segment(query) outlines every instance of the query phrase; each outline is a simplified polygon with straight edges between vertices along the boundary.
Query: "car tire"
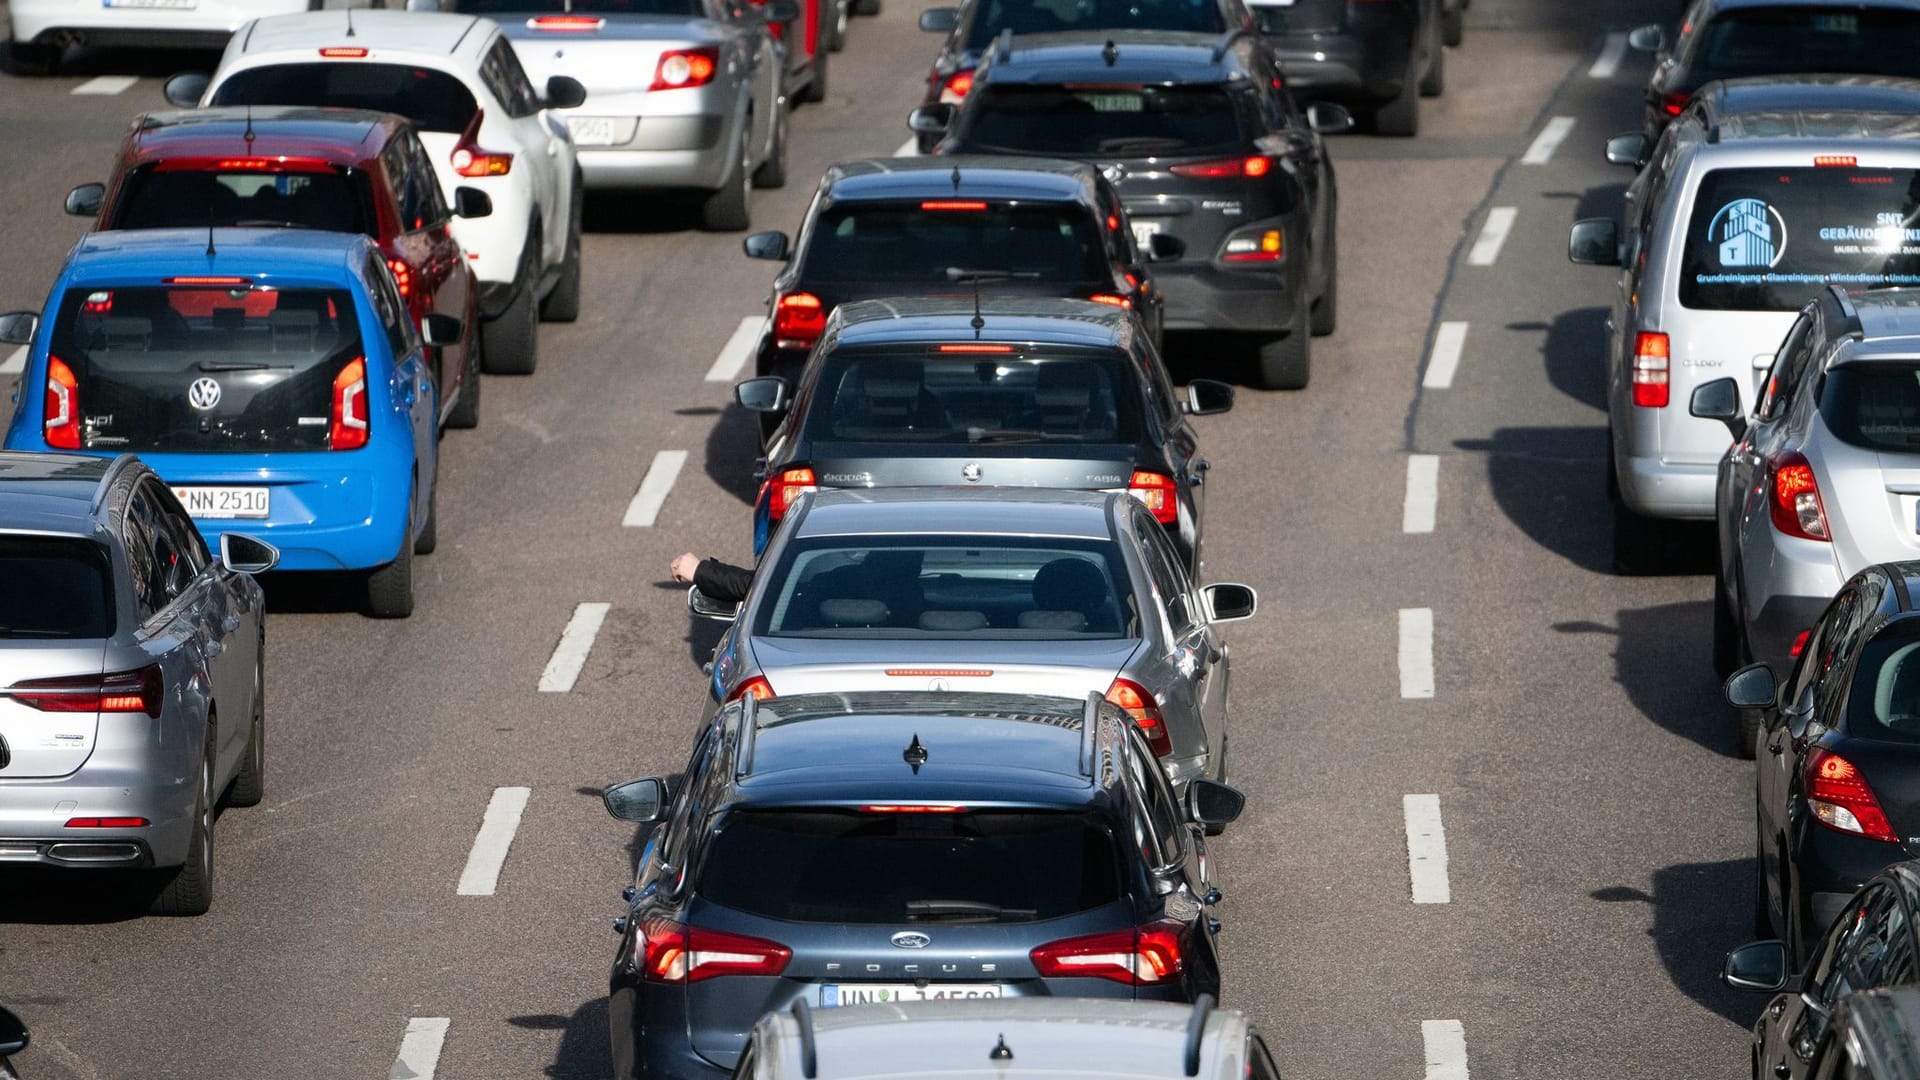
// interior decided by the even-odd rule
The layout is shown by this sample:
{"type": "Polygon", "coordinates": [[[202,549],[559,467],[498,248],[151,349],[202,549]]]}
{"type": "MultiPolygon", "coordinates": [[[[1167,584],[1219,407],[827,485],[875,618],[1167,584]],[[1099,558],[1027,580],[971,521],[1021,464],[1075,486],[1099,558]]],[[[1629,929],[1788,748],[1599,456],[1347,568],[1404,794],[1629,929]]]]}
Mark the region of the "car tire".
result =
{"type": "Polygon", "coordinates": [[[1430,56],[1427,71],[1419,81],[1418,88],[1420,96],[1431,98],[1441,96],[1445,89],[1446,75],[1446,52],[1437,39],[1434,48],[1430,56]]]}
{"type": "Polygon", "coordinates": [[[215,734],[211,724],[206,735],[207,745],[202,764],[201,778],[185,860],[181,866],[162,871],[163,881],[159,890],[149,903],[149,914],[169,916],[188,916],[205,914],[210,908],[213,894],[213,831],[215,816],[215,803],[213,791],[213,754],[215,734]]]}
{"type": "Polygon", "coordinates": [[[566,244],[560,275],[553,288],[540,304],[539,317],[542,322],[570,323],[576,321],[580,313],[582,268],[581,236],[583,216],[584,183],[577,173],[573,181],[566,244]]]}
{"type": "Polygon", "coordinates": [[[476,354],[482,350],[482,338],[477,330],[470,334],[464,355],[463,368],[459,397],[447,417],[445,427],[464,430],[476,428],[480,421],[480,409],[482,385],[480,375],[482,364],[476,354]]]}
{"type": "Polygon", "coordinates": [[[811,80],[795,95],[794,100],[805,103],[818,103],[824,101],[827,93],[828,67],[828,54],[822,50],[814,59],[814,69],[811,80]]]}
{"type": "Polygon", "coordinates": [[[844,50],[851,16],[850,4],[852,0],[835,0],[834,7],[835,15],[829,26],[823,27],[820,37],[820,44],[823,50],[837,53],[844,50]]]}
{"type": "Polygon", "coordinates": [[[737,232],[749,228],[751,220],[750,198],[751,182],[747,141],[748,133],[743,131],[734,162],[725,175],[721,187],[706,197],[701,208],[701,225],[706,231],[721,232],[737,232]]]}
{"type": "Polygon", "coordinates": [[[537,366],[537,323],[530,287],[522,287],[514,298],[498,316],[482,324],[482,361],[485,371],[492,374],[531,375],[537,366]]]}
{"type": "Polygon", "coordinates": [[[1375,133],[1382,136],[1411,137],[1418,134],[1420,105],[1419,96],[1414,86],[1409,82],[1398,97],[1378,107],[1373,114],[1373,125],[1375,133]]]}
{"type": "Polygon", "coordinates": [[[10,42],[7,55],[9,73],[16,76],[43,76],[51,74],[58,65],[62,50],[57,46],[10,42]]]}
{"type": "Polygon", "coordinates": [[[254,698],[249,724],[249,735],[239,771],[230,783],[224,802],[227,807],[256,807],[264,798],[265,743],[264,724],[264,656],[256,662],[254,698]]]}
{"type": "Polygon", "coordinates": [[[410,616],[414,607],[413,567],[415,544],[409,538],[413,527],[410,517],[398,553],[393,561],[368,573],[366,579],[366,609],[369,616],[376,618],[404,618],[410,616]]]}
{"type": "Polygon", "coordinates": [[[1456,47],[1462,44],[1464,37],[1464,2],[1458,7],[1443,13],[1442,22],[1442,36],[1445,45],[1456,47]]]}
{"type": "Polygon", "coordinates": [[[1270,390],[1298,390],[1307,387],[1310,376],[1310,321],[1303,309],[1297,306],[1293,329],[1282,336],[1261,341],[1257,346],[1258,386],[1270,390]]]}
{"type": "Polygon", "coordinates": [[[761,189],[777,189],[783,187],[787,181],[788,169],[790,110],[776,103],[773,107],[776,113],[772,142],[768,156],[754,172],[752,178],[753,187],[761,189]]]}
{"type": "Polygon", "coordinates": [[[413,546],[413,550],[416,555],[424,555],[433,553],[437,547],[437,481],[429,495],[429,503],[426,520],[413,546]]]}
{"type": "Polygon", "coordinates": [[[1310,310],[1310,333],[1316,337],[1331,336],[1337,328],[1338,310],[1338,252],[1337,241],[1330,235],[1324,288],[1321,294],[1312,304],[1310,310]]]}

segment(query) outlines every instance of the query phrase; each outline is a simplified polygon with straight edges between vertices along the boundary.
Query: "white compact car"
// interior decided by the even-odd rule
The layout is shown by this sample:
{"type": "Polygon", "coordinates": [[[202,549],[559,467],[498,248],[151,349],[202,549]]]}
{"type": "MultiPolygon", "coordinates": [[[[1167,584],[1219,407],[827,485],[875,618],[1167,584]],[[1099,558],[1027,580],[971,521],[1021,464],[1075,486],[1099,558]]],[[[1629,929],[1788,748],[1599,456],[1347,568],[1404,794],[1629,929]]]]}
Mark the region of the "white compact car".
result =
{"type": "Polygon", "coordinates": [[[167,83],[167,98],[180,107],[266,105],[350,107],[399,114],[413,121],[450,204],[457,186],[477,187],[490,195],[494,209],[489,217],[456,219],[451,226],[479,281],[484,371],[530,374],[536,366],[536,318],[568,322],[577,317],[581,284],[580,225],[583,179],[569,131],[547,110],[578,107],[587,97],[579,81],[561,75],[548,79],[543,92],[536,91],[499,26],[490,20],[461,15],[391,11],[336,11],[277,16],[249,21],[235,32],[213,76],[177,75],[167,83]]]}
{"type": "Polygon", "coordinates": [[[16,74],[45,74],[52,69],[67,46],[174,46],[192,48],[221,48],[235,29],[249,19],[270,15],[304,12],[318,8],[386,7],[386,0],[104,0],[81,2],[74,0],[10,0],[11,70],[16,74]]]}

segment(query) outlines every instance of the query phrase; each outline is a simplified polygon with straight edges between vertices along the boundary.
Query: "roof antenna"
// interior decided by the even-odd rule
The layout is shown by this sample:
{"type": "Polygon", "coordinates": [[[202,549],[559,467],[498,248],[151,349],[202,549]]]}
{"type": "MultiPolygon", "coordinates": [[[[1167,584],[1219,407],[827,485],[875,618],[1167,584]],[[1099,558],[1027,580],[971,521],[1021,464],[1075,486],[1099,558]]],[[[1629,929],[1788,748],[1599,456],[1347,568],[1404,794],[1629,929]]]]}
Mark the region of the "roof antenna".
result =
{"type": "Polygon", "coordinates": [[[951,266],[946,269],[946,275],[949,281],[970,283],[973,287],[973,313],[970,324],[978,340],[986,324],[981,311],[981,282],[984,276],[981,272],[967,270],[960,267],[951,266]]]}
{"type": "Polygon", "coordinates": [[[910,766],[916,776],[920,767],[927,762],[930,755],[915,733],[908,748],[903,752],[903,758],[910,766]]]}
{"type": "Polygon", "coordinates": [[[208,226],[208,242],[205,254],[209,259],[214,258],[217,254],[214,238],[214,224],[212,220],[210,211],[208,226]]]}
{"type": "Polygon", "coordinates": [[[353,25],[352,12],[352,7],[345,8],[346,18],[346,37],[353,37],[357,35],[353,25]]]}
{"type": "Polygon", "coordinates": [[[251,155],[256,137],[251,112],[251,104],[249,103],[246,110],[246,126],[243,136],[247,149],[247,153],[251,155]]]}
{"type": "Polygon", "coordinates": [[[957,194],[961,185],[961,174],[957,163],[952,169],[950,176],[952,187],[957,194]]]}
{"type": "Polygon", "coordinates": [[[991,1050],[989,1056],[990,1061],[1012,1061],[1015,1055],[1005,1041],[1004,1034],[999,1034],[996,1044],[991,1050]]]}
{"type": "Polygon", "coordinates": [[[1109,38],[1100,55],[1108,67],[1114,66],[1117,62],[1119,54],[1115,42],[1109,38]]]}

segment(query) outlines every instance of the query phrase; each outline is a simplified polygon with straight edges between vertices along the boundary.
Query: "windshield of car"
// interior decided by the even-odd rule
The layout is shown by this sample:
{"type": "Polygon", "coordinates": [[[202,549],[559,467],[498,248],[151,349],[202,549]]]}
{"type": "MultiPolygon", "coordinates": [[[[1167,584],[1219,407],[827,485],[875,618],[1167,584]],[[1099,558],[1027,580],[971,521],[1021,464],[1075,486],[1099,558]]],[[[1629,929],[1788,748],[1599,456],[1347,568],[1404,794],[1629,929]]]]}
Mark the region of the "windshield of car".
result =
{"type": "Polygon", "coordinates": [[[364,173],[354,175],[329,167],[289,170],[260,167],[255,158],[243,161],[167,162],[139,167],[128,175],[109,227],[120,229],[225,226],[250,227],[290,227],[377,235],[376,219],[366,197],[364,173]]]}
{"type": "Polygon", "coordinates": [[[1912,454],[1920,452],[1920,361],[1899,364],[1847,364],[1831,369],[1820,389],[1819,410],[1828,429],[1843,442],[1870,450],[1912,454]]]}
{"type": "Polygon", "coordinates": [[[1227,90],[1220,86],[997,86],[989,84],[974,91],[979,97],[966,112],[957,149],[964,152],[1032,153],[1074,157],[1099,156],[1145,157],[1232,153],[1242,146],[1238,109],[1227,90]]]}
{"type": "Polygon", "coordinates": [[[969,199],[928,199],[899,202],[845,202],[829,207],[815,223],[803,259],[802,278],[817,282],[900,282],[952,286],[947,274],[950,267],[1018,275],[1022,279],[1062,284],[1111,282],[1101,234],[1091,210],[1078,204],[1058,202],[1015,202],[969,199]]]}
{"type": "Polygon", "coordinates": [[[95,541],[0,534],[0,639],[98,639],[112,636],[114,625],[110,567],[107,550],[95,541]]]}
{"type": "Polygon", "coordinates": [[[1907,743],[1920,743],[1920,628],[1911,619],[1891,624],[1863,648],[1856,667],[1846,710],[1847,733],[1857,737],[1907,743]]]}
{"type": "Polygon", "coordinates": [[[1684,306],[1696,309],[1798,311],[1830,283],[1860,288],[1920,284],[1920,170],[1851,167],[1852,158],[1840,157],[1832,167],[1796,166],[1716,169],[1701,177],[1684,244],[1678,297],[1684,306]]]}
{"type": "Polygon", "coordinates": [[[971,24],[965,47],[971,50],[984,50],[1002,31],[1010,29],[1017,35],[1067,31],[1125,30],[1181,31],[1217,34],[1226,29],[1218,0],[981,0],[979,13],[971,24]]]}
{"type": "Polygon", "coordinates": [[[771,637],[1018,640],[1110,639],[1137,635],[1129,577],[1116,545],[1108,541],[998,537],[909,537],[864,535],[803,538],[789,544],[766,577],[769,588],[756,613],[754,633],[771,637]]]}
{"type": "Polygon", "coordinates": [[[931,345],[915,347],[919,355],[841,350],[823,359],[803,425],[807,437],[820,442],[940,444],[1133,444],[1143,440],[1140,378],[1124,353],[1091,353],[1045,356],[946,354],[931,345]]]}
{"type": "MultiPolygon", "coordinates": [[[[344,290],[180,286],[69,290],[60,303],[51,340],[50,368],[57,361],[71,377],[72,406],[81,424],[81,449],[146,451],[325,450],[329,444],[335,377],[363,354],[352,297],[344,290]]],[[[60,369],[52,369],[50,382],[63,382],[60,369]]]]}
{"type": "Polygon", "coordinates": [[[726,814],[706,853],[697,893],[710,902],[765,917],[801,922],[844,924],[1019,922],[1056,918],[1101,908],[1124,897],[1115,838],[1096,820],[1080,813],[1021,810],[966,809],[946,814],[825,809],[741,810],[726,814]]]}
{"type": "Polygon", "coordinates": [[[1687,84],[1696,87],[1714,79],[1807,73],[1920,75],[1920,11],[1905,7],[1844,7],[1823,4],[1804,7],[1754,6],[1719,12],[1701,31],[1687,71],[1687,84]]]}
{"type": "Polygon", "coordinates": [[[569,13],[592,14],[695,15],[703,13],[700,0],[457,0],[454,6],[455,12],[479,15],[569,13]]]}
{"type": "Polygon", "coordinates": [[[277,64],[238,71],[219,84],[210,103],[215,106],[274,105],[354,108],[398,114],[410,120],[419,131],[460,134],[468,128],[478,108],[473,95],[459,79],[442,71],[409,65],[356,61],[277,64]]]}

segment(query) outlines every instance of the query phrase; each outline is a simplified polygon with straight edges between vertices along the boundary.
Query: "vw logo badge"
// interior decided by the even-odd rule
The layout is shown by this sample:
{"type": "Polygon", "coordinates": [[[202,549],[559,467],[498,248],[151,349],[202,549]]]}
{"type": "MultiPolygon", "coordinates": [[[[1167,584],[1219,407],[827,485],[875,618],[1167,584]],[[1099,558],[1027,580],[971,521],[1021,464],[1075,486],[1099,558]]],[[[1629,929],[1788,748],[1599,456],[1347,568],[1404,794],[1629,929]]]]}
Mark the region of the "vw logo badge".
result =
{"type": "Polygon", "coordinates": [[[919,949],[927,947],[931,942],[930,936],[922,933],[910,931],[903,931],[891,935],[890,943],[896,947],[907,949],[919,949]]]}
{"type": "Polygon", "coordinates": [[[221,399],[222,391],[218,382],[211,378],[201,378],[195,380],[189,387],[188,395],[189,403],[193,408],[204,411],[214,409],[221,399]]]}
{"type": "Polygon", "coordinates": [[[971,462],[964,465],[961,471],[963,479],[969,483],[978,483],[983,475],[979,464],[971,462]]]}

